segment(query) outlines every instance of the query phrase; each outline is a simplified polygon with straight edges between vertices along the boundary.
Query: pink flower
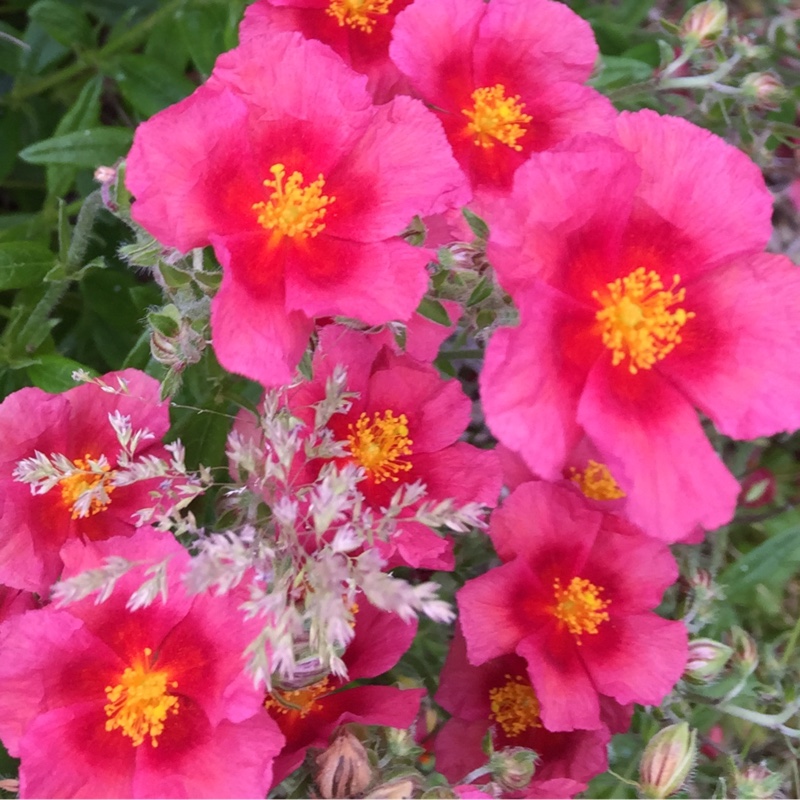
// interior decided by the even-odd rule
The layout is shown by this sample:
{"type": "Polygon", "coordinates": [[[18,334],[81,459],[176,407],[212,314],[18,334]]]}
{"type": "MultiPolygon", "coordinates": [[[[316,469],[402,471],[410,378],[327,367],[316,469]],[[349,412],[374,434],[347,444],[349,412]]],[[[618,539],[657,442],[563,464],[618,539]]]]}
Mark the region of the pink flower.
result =
{"type": "Polygon", "coordinates": [[[133,431],[146,429],[151,438],[142,438],[135,455],[167,455],[160,443],[169,427],[168,404],[159,401],[160,383],[141,372],[132,369],[103,376],[104,383],[116,390],[121,379],[127,387],[114,394],[93,383],[83,384],[56,396],[33,387],[13,392],[0,406],[0,496],[4,497],[0,519],[0,583],[46,595],[50,585],[58,578],[62,564],[59,549],[70,539],[97,540],[134,533],[136,511],[154,505],[149,493],[158,488],[158,479],[119,485],[119,462],[125,451],[109,418],[115,413],[128,418],[133,431]],[[53,456],[62,456],[71,470],[55,470],[52,479],[35,480],[36,453],[53,462],[53,456]]]}
{"type": "Polygon", "coordinates": [[[584,136],[553,152],[535,155],[518,172],[510,197],[484,209],[491,232],[488,256],[521,312],[519,328],[499,330],[489,345],[482,380],[482,396],[488,424],[500,441],[519,453],[532,470],[546,479],[557,479],[571,450],[585,433],[627,498],[627,515],[651,535],[676,542],[699,525],[709,530],[727,522],[733,513],[740,487],[711,447],[693,409],[698,407],[724,434],[737,438],[763,436],[800,427],[800,273],[787,259],[761,253],[770,235],[771,197],[756,166],[741,153],[713,135],[682,120],[645,111],[619,116],[619,145],[608,139],[584,136]]]}
{"type": "Polygon", "coordinates": [[[19,614],[37,607],[36,599],[33,593],[15,589],[0,585],[0,622],[19,614]]]}
{"type": "Polygon", "coordinates": [[[21,797],[264,797],[272,781],[271,762],[283,744],[283,736],[263,706],[263,693],[243,671],[242,652],[256,633],[244,623],[237,607],[242,599],[234,594],[218,597],[185,595],[179,576],[189,557],[171,536],[143,527],[132,537],[83,544],[72,541],[64,549],[66,576],[99,566],[105,556],[158,561],[168,557],[168,599],[130,613],[124,606],[128,595],[144,581],[144,565],[122,577],[110,599],[96,606],[90,598],[59,609],[51,605],[8,620],[0,628],[4,657],[0,666],[0,736],[10,753],[20,758],[21,797]]]}
{"type": "Polygon", "coordinates": [[[527,660],[528,675],[539,703],[541,723],[552,732],[601,728],[601,698],[610,698],[619,703],[659,704],[681,676],[687,657],[687,634],[683,623],[665,620],[650,611],[660,602],[663,591],[677,578],[677,567],[666,545],[649,538],[619,518],[593,510],[577,493],[548,483],[534,482],[520,485],[493,515],[489,533],[504,564],[469,582],[457,594],[470,663],[477,665],[513,652],[527,660]]]}
{"type": "Polygon", "coordinates": [[[486,763],[487,757],[482,748],[482,740],[492,727],[494,750],[517,747],[533,749],[539,757],[532,782],[520,792],[510,796],[539,797],[568,797],[585,790],[590,779],[608,768],[606,749],[612,732],[626,729],[630,716],[629,709],[614,708],[615,704],[606,700],[610,712],[604,716],[605,725],[595,731],[551,732],[543,726],[539,714],[539,702],[528,677],[524,659],[512,654],[501,656],[475,668],[468,662],[463,632],[458,627],[439,680],[440,686],[435,699],[452,717],[437,735],[435,743],[436,768],[451,781],[457,781],[486,763]],[[608,724],[617,725],[611,733],[608,724]]]}
{"type": "MultiPolygon", "coordinates": [[[[616,481],[613,475],[604,463],[598,450],[587,437],[583,436],[567,456],[561,474],[563,479],[557,483],[583,495],[590,506],[604,513],[610,513],[628,519],[629,497],[616,481]]],[[[503,471],[504,485],[511,490],[523,483],[541,479],[528,466],[524,460],[518,453],[499,443],[496,450],[503,471]]],[[[704,535],[702,528],[697,527],[679,540],[683,543],[695,544],[703,541],[704,535]]]]}
{"type": "Polygon", "coordinates": [[[223,367],[272,386],[290,382],[317,318],[343,314],[373,325],[411,317],[426,289],[428,251],[408,245],[399,235],[416,214],[438,213],[469,198],[438,121],[419,101],[402,96],[381,107],[373,106],[364,81],[325,46],[292,33],[251,38],[218,60],[211,81],[184,101],[161,112],[138,128],[128,161],[127,182],[136,199],[131,211],[135,219],[160,240],[183,251],[212,244],[223,268],[222,286],[212,303],[211,324],[215,350],[223,367]]]}
{"type": "MultiPolygon", "coordinates": [[[[287,392],[289,408],[301,419],[313,420],[311,404],[323,398],[326,381],[338,363],[347,367],[347,391],[358,393],[347,413],[334,415],[328,424],[336,440],[347,442],[349,453],[341,463],[352,462],[364,468],[367,478],[358,485],[368,504],[377,511],[388,506],[395,492],[404,485],[422,481],[428,489],[423,501],[440,501],[451,498],[461,505],[472,501],[493,507],[500,492],[500,472],[495,453],[458,441],[470,421],[471,404],[457,380],[443,380],[432,366],[381,348],[375,338],[331,325],[320,332],[320,343],[313,362],[314,380],[287,392]]],[[[452,543],[421,523],[401,519],[399,532],[383,553],[392,563],[432,569],[453,569],[452,543]]],[[[309,464],[309,470],[319,469],[321,463],[309,464]]]]}
{"type": "Polygon", "coordinates": [[[590,26],[562,3],[540,0],[417,0],[397,17],[390,48],[391,57],[422,98],[437,109],[459,163],[468,174],[473,187],[509,188],[514,171],[534,152],[548,149],[566,138],[580,132],[609,133],[613,126],[614,111],[607,99],[583,84],[592,71],[598,52],[590,26]]]}
{"type": "Polygon", "coordinates": [[[363,685],[351,688],[345,688],[350,681],[377,677],[395,665],[410,646],[416,632],[416,623],[405,623],[395,615],[380,611],[365,601],[359,600],[355,618],[354,637],[342,658],[349,672],[347,681],[331,674],[307,685],[275,686],[266,701],[266,708],[278,724],[286,739],[286,745],[275,762],[273,786],[300,766],[309,747],[325,748],[332,731],[346,722],[407,728],[417,716],[421,699],[425,692],[419,689],[402,689],[381,685],[363,685]]]}
{"type": "Polygon", "coordinates": [[[395,18],[412,0],[365,0],[355,3],[350,0],[259,0],[247,8],[240,29],[240,41],[244,42],[251,38],[297,30],[309,39],[316,39],[329,46],[355,71],[368,76],[367,88],[377,103],[384,103],[407,87],[407,82],[389,57],[389,43],[395,18]]]}

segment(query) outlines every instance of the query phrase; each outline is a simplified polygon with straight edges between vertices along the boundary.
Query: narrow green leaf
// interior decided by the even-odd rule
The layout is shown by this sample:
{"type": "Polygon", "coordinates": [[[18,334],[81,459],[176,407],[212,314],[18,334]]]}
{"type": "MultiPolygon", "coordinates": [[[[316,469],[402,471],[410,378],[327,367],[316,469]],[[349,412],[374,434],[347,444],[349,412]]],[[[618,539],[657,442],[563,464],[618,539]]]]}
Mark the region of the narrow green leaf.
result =
{"type": "Polygon", "coordinates": [[[67,47],[73,47],[78,46],[91,47],[94,42],[94,38],[91,25],[88,19],[81,10],[60,0],[39,0],[30,7],[28,13],[30,18],[38,23],[54,40],[67,47]]]}
{"type": "Polygon", "coordinates": [[[35,286],[42,282],[46,274],[55,263],[56,257],[46,246],[33,242],[10,242],[0,244],[0,290],[17,289],[35,286]]]}
{"type": "Polygon", "coordinates": [[[478,304],[488,297],[492,294],[493,287],[490,281],[483,277],[480,282],[476,285],[467,301],[467,306],[470,307],[478,304]]]}
{"type": "Polygon", "coordinates": [[[727,587],[726,594],[734,602],[739,594],[763,584],[773,591],[780,591],[783,585],[800,567],[800,509],[793,509],[765,522],[763,526],[769,537],[761,544],[729,566],[719,575],[719,582],[727,587]]]}
{"type": "Polygon", "coordinates": [[[47,354],[38,357],[37,362],[26,369],[27,374],[32,383],[39,388],[52,393],[59,393],[75,387],[76,383],[71,376],[73,372],[80,369],[87,371],[96,376],[97,372],[78,362],[58,354],[47,354]]]}
{"type": "MultiPolygon", "coordinates": [[[[100,99],[102,84],[102,77],[98,75],[92,78],[84,85],[74,103],[66,112],[56,127],[53,135],[58,136],[80,130],[92,128],[98,125],[100,112],[100,99]]],[[[48,195],[55,197],[61,197],[68,192],[76,176],[77,169],[70,165],[50,165],[47,169],[47,179],[48,195]]]]}
{"type": "Polygon", "coordinates": [[[149,117],[166,107],[183,99],[193,92],[197,86],[168,64],[149,56],[134,54],[122,56],[119,60],[119,70],[116,76],[121,93],[134,109],[145,117],[149,117]]]}
{"type": "Polygon", "coordinates": [[[432,298],[424,297],[417,308],[417,312],[424,317],[444,326],[450,326],[450,320],[446,310],[442,304],[432,298]]]}
{"type": "Polygon", "coordinates": [[[461,210],[472,232],[477,238],[487,240],[489,237],[489,229],[484,220],[479,217],[466,207],[461,210]]]}
{"type": "Polygon", "coordinates": [[[19,154],[22,159],[32,164],[61,164],[92,168],[101,165],[112,164],[127,152],[132,142],[132,131],[126,128],[108,126],[82,130],[54,137],[37,142],[23,149],[19,154]]]}

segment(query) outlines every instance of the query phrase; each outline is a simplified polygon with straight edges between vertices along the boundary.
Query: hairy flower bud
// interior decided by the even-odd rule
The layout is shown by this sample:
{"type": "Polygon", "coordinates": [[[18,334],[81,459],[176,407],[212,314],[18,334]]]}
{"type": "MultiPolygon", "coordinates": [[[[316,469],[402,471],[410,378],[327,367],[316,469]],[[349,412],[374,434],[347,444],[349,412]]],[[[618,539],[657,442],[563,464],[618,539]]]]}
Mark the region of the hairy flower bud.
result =
{"type": "Polygon", "coordinates": [[[736,770],[734,774],[734,781],[735,797],[744,800],[765,800],[777,797],[784,777],[779,773],[772,772],[762,764],[759,765],[749,765],[740,771],[736,770]]]}
{"type": "Polygon", "coordinates": [[[675,793],[681,788],[695,762],[697,753],[696,730],[690,729],[686,721],[666,727],[658,732],[647,744],[640,763],[640,789],[647,798],[666,798],[675,793]]]}
{"type": "Polygon", "coordinates": [[[349,798],[361,795],[372,782],[372,771],[367,753],[362,742],[345,728],[340,728],[334,735],[328,748],[316,757],[315,781],[321,798],[349,798]]]}
{"type": "Polygon", "coordinates": [[[539,759],[538,754],[530,749],[518,747],[507,747],[492,753],[490,764],[492,776],[506,791],[519,791],[528,786],[535,773],[536,763],[539,759]]]}
{"type": "Polygon", "coordinates": [[[727,6],[720,0],[706,0],[690,8],[684,16],[680,24],[679,35],[682,40],[695,46],[706,46],[712,44],[722,33],[726,27],[728,15],[727,6]]]}
{"type": "Polygon", "coordinates": [[[732,648],[714,640],[706,638],[699,638],[689,642],[688,658],[684,674],[687,679],[696,683],[706,683],[714,681],[720,674],[734,652],[732,648]]]}
{"type": "Polygon", "coordinates": [[[776,110],[789,95],[779,76],[771,72],[763,72],[761,73],[750,73],[743,78],[741,86],[744,95],[760,108],[766,110],[776,110]]]}
{"type": "Polygon", "coordinates": [[[751,672],[755,669],[759,662],[759,657],[757,645],[754,639],[745,631],[737,626],[734,626],[731,630],[730,634],[732,646],[734,650],[734,656],[745,671],[751,672]]]}

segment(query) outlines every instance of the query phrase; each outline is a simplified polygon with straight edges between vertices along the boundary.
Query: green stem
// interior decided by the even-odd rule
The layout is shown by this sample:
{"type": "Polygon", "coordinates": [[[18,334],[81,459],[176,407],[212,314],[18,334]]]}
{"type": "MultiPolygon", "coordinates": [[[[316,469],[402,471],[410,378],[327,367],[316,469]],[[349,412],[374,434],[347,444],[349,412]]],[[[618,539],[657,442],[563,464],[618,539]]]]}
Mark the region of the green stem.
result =
{"type": "Polygon", "coordinates": [[[794,737],[800,736],[800,731],[796,731],[785,727],[784,723],[798,712],[798,704],[796,703],[791,705],[778,714],[765,714],[733,705],[721,704],[715,707],[718,710],[729,715],[752,722],[763,727],[774,729],[778,729],[786,735],[794,737]]]}
{"type": "Polygon", "coordinates": [[[73,78],[85,71],[96,67],[106,59],[134,45],[158,23],[161,19],[170,15],[187,0],[171,0],[154,12],[148,17],[112,41],[93,53],[87,53],[87,57],[84,61],[76,62],[48,75],[19,87],[15,86],[10,95],[12,101],[21,101],[31,96],[39,94],[73,78]]]}
{"type": "Polygon", "coordinates": [[[800,617],[799,615],[788,641],[784,653],[781,659],[780,665],[782,669],[786,668],[793,653],[799,637],[800,637],[800,617]]]}

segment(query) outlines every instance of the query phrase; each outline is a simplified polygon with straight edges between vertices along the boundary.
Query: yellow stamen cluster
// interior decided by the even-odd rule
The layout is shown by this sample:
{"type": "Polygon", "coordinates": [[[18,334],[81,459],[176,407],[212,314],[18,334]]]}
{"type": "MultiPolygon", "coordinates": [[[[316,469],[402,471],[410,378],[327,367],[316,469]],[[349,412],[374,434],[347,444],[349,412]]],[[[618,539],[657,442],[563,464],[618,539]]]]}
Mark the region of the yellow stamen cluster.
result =
{"type": "Polygon", "coordinates": [[[169,682],[167,671],[151,670],[150,658],[153,651],[149,648],[145,648],[143,661],[125,669],[117,685],[104,687],[108,702],[103,708],[108,718],[105,724],[105,730],[109,732],[118,729],[133,741],[133,746],[138,747],[149,737],[153,748],[158,746],[157,738],[163,731],[168,714],[177,714],[179,710],[179,698],[168,693],[170,688],[177,688],[177,681],[169,682]]]}
{"type": "Polygon", "coordinates": [[[322,680],[309,686],[293,690],[285,690],[274,688],[265,701],[265,708],[272,709],[284,715],[294,711],[303,719],[311,712],[319,709],[318,699],[330,693],[329,679],[327,677],[322,680]]]}
{"type": "Polygon", "coordinates": [[[479,88],[471,94],[474,105],[472,109],[462,109],[462,113],[471,119],[465,130],[473,136],[474,144],[484,148],[494,147],[497,142],[504,144],[516,151],[522,151],[522,146],[516,143],[527,131],[524,125],[531,122],[532,117],[522,112],[526,105],[520,101],[520,95],[505,97],[505,88],[501,83],[491,87],[479,88]]]}
{"type": "Polygon", "coordinates": [[[377,484],[388,480],[399,482],[398,473],[410,471],[413,466],[402,457],[412,454],[411,446],[413,442],[409,437],[408,421],[404,413],[397,416],[389,409],[382,414],[375,412],[372,422],[366,413],[362,413],[356,423],[349,426],[348,442],[352,456],[370,475],[377,484]]]}
{"type": "Polygon", "coordinates": [[[285,236],[298,239],[313,238],[325,228],[325,224],[322,220],[327,212],[327,207],[337,199],[323,195],[322,190],[326,184],[321,173],[316,180],[303,188],[304,176],[296,170],[286,179],[285,165],[278,163],[269,168],[275,180],[264,180],[264,186],[273,190],[269,200],[253,204],[252,209],[258,212],[258,223],[267,230],[272,230],[276,242],[285,236]]]}
{"type": "Polygon", "coordinates": [[[602,586],[597,586],[586,579],[574,577],[566,588],[562,587],[560,579],[556,578],[554,584],[555,605],[552,609],[553,615],[565,625],[572,634],[579,638],[577,644],[581,644],[580,638],[583,633],[596,634],[601,623],[609,620],[609,616],[605,609],[610,605],[610,601],[601,599],[600,594],[604,590],[602,586]]]}
{"type": "Polygon", "coordinates": [[[337,21],[340,27],[346,26],[367,33],[371,33],[376,23],[376,17],[382,16],[388,13],[393,0],[331,0],[329,7],[326,9],[326,13],[337,21]]]}
{"type": "Polygon", "coordinates": [[[606,465],[590,459],[585,470],[579,471],[574,466],[570,468],[569,479],[577,485],[585,496],[594,500],[611,500],[623,498],[627,495],[618,485],[606,465]]]}
{"type": "Polygon", "coordinates": [[[529,729],[542,727],[540,720],[540,705],[529,681],[521,677],[505,674],[506,683],[501,686],[490,689],[489,694],[491,710],[490,718],[496,721],[502,728],[505,734],[510,737],[517,736],[529,729]]]}
{"type": "Polygon", "coordinates": [[[105,510],[110,502],[110,496],[115,487],[107,481],[112,475],[109,464],[97,466],[93,470],[90,465],[91,455],[87,453],[83,459],[74,459],[73,463],[78,471],[59,480],[63,502],[72,509],[71,515],[72,519],[94,515],[105,510]],[[79,510],[75,508],[78,499],[86,492],[96,489],[101,483],[103,491],[93,495],[87,509],[79,510]]]}
{"type": "Polygon", "coordinates": [[[607,284],[605,292],[593,291],[591,296],[601,304],[602,309],[596,313],[596,319],[602,324],[602,342],[613,352],[613,365],[617,365],[627,358],[630,373],[635,374],[641,369],[648,369],[671,352],[682,340],[680,331],[688,320],[695,317],[695,313],[681,307],[672,309],[677,304],[685,301],[685,289],[676,290],[681,276],[675,275],[671,286],[666,289],[658,273],[639,268],[627,276],[607,284]]]}

